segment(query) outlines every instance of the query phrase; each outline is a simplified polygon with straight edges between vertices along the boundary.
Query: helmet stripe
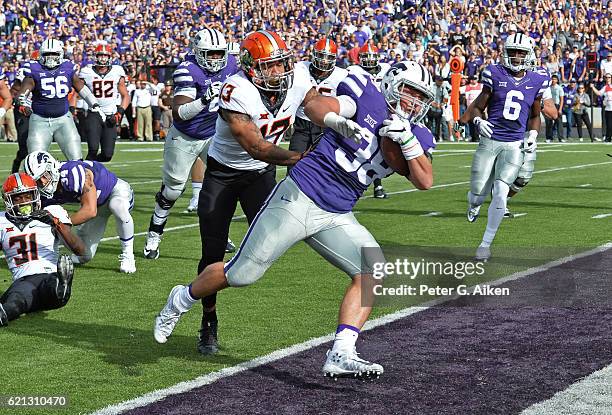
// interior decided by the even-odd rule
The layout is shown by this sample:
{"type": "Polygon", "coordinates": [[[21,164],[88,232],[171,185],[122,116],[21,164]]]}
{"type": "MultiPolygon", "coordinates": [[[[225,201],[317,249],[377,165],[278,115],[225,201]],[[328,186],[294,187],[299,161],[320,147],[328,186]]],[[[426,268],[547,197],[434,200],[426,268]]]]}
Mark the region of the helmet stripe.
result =
{"type": "Polygon", "coordinates": [[[21,179],[20,174],[16,173],[14,173],[13,176],[15,177],[17,184],[17,188],[23,187],[23,183],[21,179]]]}
{"type": "Polygon", "coordinates": [[[275,50],[276,50],[280,49],[280,45],[279,45],[274,37],[269,32],[264,30],[265,31],[258,31],[261,33],[265,35],[273,46],[274,46],[275,50]]]}

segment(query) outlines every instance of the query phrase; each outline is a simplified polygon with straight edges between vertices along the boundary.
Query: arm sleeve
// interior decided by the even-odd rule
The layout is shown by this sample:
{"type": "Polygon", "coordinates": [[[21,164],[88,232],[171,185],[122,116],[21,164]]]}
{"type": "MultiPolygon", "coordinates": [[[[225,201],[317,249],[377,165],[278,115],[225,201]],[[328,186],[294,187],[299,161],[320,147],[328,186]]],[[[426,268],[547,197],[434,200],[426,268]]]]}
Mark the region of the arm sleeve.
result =
{"type": "Polygon", "coordinates": [[[76,164],[69,168],[66,175],[62,175],[61,181],[62,185],[66,191],[75,193],[82,194],[83,187],[85,182],[86,178],[85,168],[80,164],[76,164]]]}
{"type": "Polygon", "coordinates": [[[482,81],[483,85],[489,87],[489,89],[493,90],[493,83],[491,70],[491,66],[488,66],[483,70],[482,75],[482,81]]]}

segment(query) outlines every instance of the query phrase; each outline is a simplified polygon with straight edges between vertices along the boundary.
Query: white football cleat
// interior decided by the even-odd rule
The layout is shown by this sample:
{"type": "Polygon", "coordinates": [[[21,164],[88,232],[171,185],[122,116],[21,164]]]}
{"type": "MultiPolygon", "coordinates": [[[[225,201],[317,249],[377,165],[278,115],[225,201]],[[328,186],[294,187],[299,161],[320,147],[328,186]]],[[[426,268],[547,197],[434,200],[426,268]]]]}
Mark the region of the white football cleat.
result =
{"type": "Polygon", "coordinates": [[[136,272],[136,265],[135,258],[133,253],[123,253],[118,256],[120,263],[120,272],[130,274],[136,272]]]}
{"type": "Polygon", "coordinates": [[[161,235],[156,232],[150,231],[147,234],[144,250],[143,251],[145,258],[150,259],[159,259],[159,246],[161,242],[161,235]]]}
{"type": "Polygon", "coordinates": [[[488,261],[491,256],[491,252],[490,247],[487,247],[479,246],[476,251],[475,259],[479,261],[484,261],[484,262],[488,261]]]}
{"type": "Polygon", "coordinates": [[[322,370],[324,375],[335,379],[339,377],[349,377],[362,379],[377,378],[385,372],[381,365],[364,360],[359,357],[356,348],[344,350],[329,350],[327,353],[327,358],[322,370]]]}
{"type": "Polygon", "coordinates": [[[512,218],[515,216],[509,211],[511,210],[506,207],[506,210],[504,212],[504,218],[512,218]]]}
{"type": "Polygon", "coordinates": [[[167,339],[172,333],[180,317],[183,313],[178,310],[174,305],[174,301],[175,297],[180,290],[185,287],[182,285],[177,285],[171,290],[166,304],[157,316],[155,320],[154,331],[154,337],[157,342],[161,344],[166,343],[167,339]]]}
{"type": "Polygon", "coordinates": [[[480,205],[476,206],[473,206],[469,205],[468,207],[467,214],[467,218],[468,222],[472,223],[476,221],[479,215],[479,214],[481,207],[480,205]]]}

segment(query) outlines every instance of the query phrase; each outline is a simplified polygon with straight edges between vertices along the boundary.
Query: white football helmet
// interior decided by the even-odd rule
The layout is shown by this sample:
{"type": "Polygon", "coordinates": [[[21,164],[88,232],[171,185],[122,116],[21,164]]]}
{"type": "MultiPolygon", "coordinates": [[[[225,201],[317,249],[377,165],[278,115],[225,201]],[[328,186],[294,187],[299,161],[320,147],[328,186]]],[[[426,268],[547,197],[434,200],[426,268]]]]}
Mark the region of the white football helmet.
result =
{"type": "Polygon", "coordinates": [[[53,69],[59,66],[62,62],[64,55],[64,45],[62,41],[50,38],[45,40],[42,44],[40,48],[40,58],[39,60],[40,64],[49,69],[53,69]]]}
{"type": "Polygon", "coordinates": [[[503,57],[502,62],[503,66],[514,72],[519,72],[523,70],[529,70],[536,61],[533,42],[529,36],[521,33],[516,33],[511,35],[507,38],[503,48],[503,57]],[[510,51],[518,51],[525,52],[525,57],[510,57],[510,51]]]}
{"type": "Polygon", "coordinates": [[[434,82],[430,72],[422,65],[414,61],[404,61],[393,64],[384,76],[381,82],[381,89],[390,110],[404,120],[413,123],[418,123],[425,117],[429,109],[434,98],[434,82]],[[415,92],[419,94],[421,97],[416,96],[415,92]]]}
{"type": "Polygon", "coordinates": [[[190,47],[194,54],[198,65],[210,72],[217,72],[223,69],[227,64],[228,53],[229,49],[227,41],[221,32],[215,29],[203,29],[196,33],[191,40],[190,47]],[[214,58],[208,56],[210,52],[222,52],[222,58],[214,58]]]}
{"type": "Polygon", "coordinates": [[[52,198],[57,188],[60,178],[59,168],[60,164],[52,155],[45,151],[36,151],[27,155],[24,161],[24,168],[27,174],[31,176],[36,182],[42,195],[47,198],[52,198]],[[46,182],[43,186],[40,182],[41,177],[45,177],[46,182]]]}

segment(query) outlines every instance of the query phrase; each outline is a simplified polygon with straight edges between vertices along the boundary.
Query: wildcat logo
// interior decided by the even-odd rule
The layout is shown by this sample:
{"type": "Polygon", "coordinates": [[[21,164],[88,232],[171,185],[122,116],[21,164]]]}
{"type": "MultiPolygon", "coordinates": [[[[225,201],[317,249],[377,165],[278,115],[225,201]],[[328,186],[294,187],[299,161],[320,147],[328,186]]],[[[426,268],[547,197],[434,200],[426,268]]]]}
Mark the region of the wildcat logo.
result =
{"type": "Polygon", "coordinates": [[[377,123],[377,121],[372,118],[368,113],[366,117],[363,121],[367,123],[370,127],[374,128],[374,127],[377,123]]]}
{"type": "Polygon", "coordinates": [[[498,84],[499,87],[507,87],[507,81],[499,81],[498,84]]]}
{"type": "Polygon", "coordinates": [[[39,154],[38,152],[37,159],[38,163],[48,162],[49,160],[48,154],[47,154],[40,152],[39,154]]]}

